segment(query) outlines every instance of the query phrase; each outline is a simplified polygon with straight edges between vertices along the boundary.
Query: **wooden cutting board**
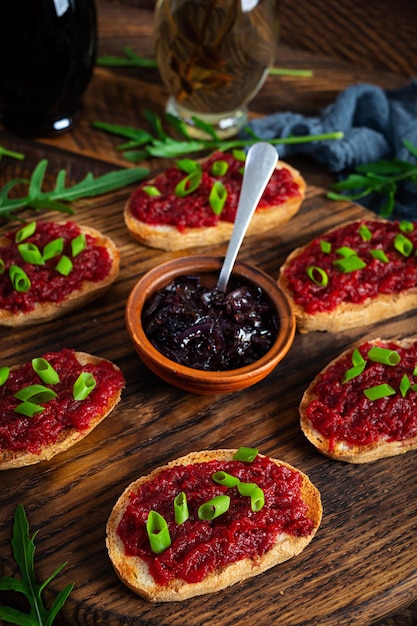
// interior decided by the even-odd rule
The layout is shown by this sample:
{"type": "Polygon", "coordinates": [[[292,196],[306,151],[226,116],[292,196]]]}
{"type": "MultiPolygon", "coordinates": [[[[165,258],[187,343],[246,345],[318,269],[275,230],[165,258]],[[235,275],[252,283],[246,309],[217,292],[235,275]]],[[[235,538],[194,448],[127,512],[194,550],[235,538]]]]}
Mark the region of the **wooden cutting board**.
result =
{"type": "MultiPolygon", "coordinates": [[[[18,502],[25,507],[32,532],[39,530],[36,540],[36,565],[38,578],[44,580],[60,563],[69,562],[50,586],[54,593],[73,580],[75,586],[59,618],[64,624],[143,624],[148,626],[217,625],[222,626],[264,624],[284,626],[368,624],[410,603],[417,596],[417,456],[414,452],[361,467],[328,460],[316,452],[304,438],[298,425],[298,405],[305,387],[325,364],[356,340],[377,337],[399,337],[417,334],[417,315],[413,313],[383,323],[333,335],[322,333],[298,335],[288,355],[268,378],[248,390],[226,396],[200,397],[180,391],[157,379],[139,360],[125,331],[124,308],[130,290],[143,272],[175,255],[142,247],[132,240],[124,227],[122,211],[129,189],[89,203],[76,211],[76,220],[111,235],[121,251],[121,274],[111,291],[98,302],[63,319],[21,330],[1,329],[1,365],[12,365],[40,355],[45,351],[71,347],[111,359],[123,370],[127,384],[122,400],[114,412],[82,442],[46,463],[1,473],[0,514],[0,575],[16,574],[10,546],[13,515],[18,502]],[[289,462],[308,474],[322,494],[324,512],[322,524],[315,539],[302,554],[256,578],[219,593],[172,604],[149,604],[124,587],[115,575],[105,549],[105,524],[115,501],[129,483],[159,465],[196,449],[237,447],[241,445],[256,446],[263,453],[289,462]]],[[[323,191],[312,186],[299,214],[281,230],[245,240],[239,258],[257,265],[276,278],[281,264],[290,251],[328,228],[365,214],[357,205],[327,201],[323,191]]],[[[69,164],[75,176],[88,166],[80,160],[69,164]]],[[[204,251],[223,256],[226,246],[215,246],[204,251]]]]}

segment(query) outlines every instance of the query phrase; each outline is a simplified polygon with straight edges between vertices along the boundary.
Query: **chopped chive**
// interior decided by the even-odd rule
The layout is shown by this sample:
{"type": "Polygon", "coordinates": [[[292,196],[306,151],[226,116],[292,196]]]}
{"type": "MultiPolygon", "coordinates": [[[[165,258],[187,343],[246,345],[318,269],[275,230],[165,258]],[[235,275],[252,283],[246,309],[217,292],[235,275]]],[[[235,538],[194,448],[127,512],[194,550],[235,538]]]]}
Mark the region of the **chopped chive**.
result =
{"type": "Polygon", "coordinates": [[[34,384],[23,388],[18,391],[14,394],[14,397],[25,402],[28,401],[33,400],[38,403],[42,403],[47,402],[57,397],[56,392],[49,388],[39,384],[34,384]]]}
{"type": "Polygon", "coordinates": [[[246,160],[246,154],[243,150],[235,149],[231,151],[233,156],[236,160],[245,162],[246,160]]]}
{"type": "Polygon", "coordinates": [[[184,197],[190,194],[196,190],[199,186],[202,178],[202,174],[200,170],[195,171],[190,173],[177,184],[174,191],[175,195],[179,197],[184,197]]]}
{"type": "Polygon", "coordinates": [[[347,246],[342,246],[336,250],[336,253],[345,258],[347,258],[358,255],[357,254],[357,252],[353,249],[347,246]]]}
{"type": "Polygon", "coordinates": [[[388,263],[390,261],[389,260],[387,256],[383,250],[379,249],[373,249],[369,251],[371,255],[374,259],[379,260],[384,263],[388,263]]]}
{"type": "Polygon", "coordinates": [[[364,390],[364,393],[367,398],[372,401],[380,399],[395,394],[395,390],[387,383],[383,383],[381,384],[364,390]]]}
{"type": "Polygon", "coordinates": [[[32,417],[36,414],[44,411],[45,407],[38,405],[35,403],[25,401],[21,403],[14,408],[14,412],[25,415],[27,417],[32,417]]]}
{"type": "Polygon", "coordinates": [[[411,384],[409,379],[407,375],[405,374],[404,374],[400,382],[400,387],[399,387],[402,397],[404,398],[411,387],[411,384]]]}
{"type": "Polygon", "coordinates": [[[230,497],[226,495],[222,494],[215,497],[201,505],[198,510],[198,519],[210,521],[218,517],[227,512],[229,508],[230,504],[230,497]]]}
{"type": "Polygon", "coordinates": [[[33,235],[36,230],[36,222],[31,222],[26,225],[17,231],[15,237],[15,243],[19,243],[25,239],[26,239],[32,235],[33,235]]]}
{"type": "Polygon", "coordinates": [[[5,270],[5,264],[3,260],[4,259],[0,259],[0,274],[4,274],[5,270]]]}
{"type": "Polygon", "coordinates": [[[229,165],[226,161],[218,160],[219,161],[215,161],[212,165],[212,174],[215,176],[223,176],[227,173],[229,166],[229,165]]]}
{"type": "Polygon", "coordinates": [[[410,256],[413,249],[413,244],[408,238],[401,234],[397,234],[394,240],[394,248],[401,254],[406,257],[410,256]]]}
{"type": "Polygon", "coordinates": [[[201,165],[198,161],[191,159],[181,159],[176,161],[177,168],[189,174],[196,172],[200,172],[201,170],[201,165]]]}
{"type": "Polygon", "coordinates": [[[145,193],[151,197],[157,197],[161,195],[161,193],[157,188],[156,186],[150,185],[146,185],[142,187],[142,189],[145,193]]]}
{"type": "Polygon", "coordinates": [[[63,254],[55,267],[55,270],[64,276],[68,276],[73,268],[73,264],[71,260],[68,256],[64,255],[63,254]]]}
{"type": "Polygon", "coordinates": [[[238,487],[238,490],[241,495],[249,497],[253,491],[257,488],[257,484],[255,483],[244,483],[240,482],[237,487],[238,487]]]}
{"type": "Polygon", "coordinates": [[[83,233],[80,234],[71,241],[71,248],[72,256],[74,257],[81,253],[87,246],[86,235],[83,233]]]}
{"type": "Polygon", "coordinates": [[[149,513],[146,524],[146,528],[152,551],[156,554],[160,554],[162,553],[171,546],[171,540],[167,523],[165,519],[157,512],[152,509],[149,513]]]}
{"type": "Polygon", "coordinates": [[[56,384],[60,382],[60,378],[59,375],[46,359],[42,358],[33,358],[32,361],[32,366],[34,370],[39,376],[44,383],[49,384],[56,384]]]}
{"type": "Polygon", "coordinates": [[[45,245],[43,252],[43,260],[45,261],[55,257],[62,253],[64,245],[64,239],[61,237],[53,240],[45,245]]]}
{"type": "Polygon", "coordinates": [[[222,211],[228,195],[226,188],[221,181],[215,181],[211,189],[209,196],[209,203],[212,210],[216,215],[220,215],[222,211]]]}
{"type": "Polygon", "coordinates": [[[368,358],[373,361],[387,365],[394,366],[400,362],[401,358],[398,352],[394,350],[383,348],[376,346],[372,346],[368,352],[368,358]]]}
{"type": "Polygon", "coordinates": [[[364,224],[361,224],[358,230],[361,237],[363,241],[370,241],[372,238],[372,234],[368,227],[364,224]]]}
{"type": "Polygon", "coordinates": [[[403,232],[412,232],[414,229],[414,225],[412,222],[404,220],[399,223],[399,229],[403,232]]]}
{"type": "Polygon", "coordinates": [[[358,364],[355,365],[346,371],[342,379],[342,384],[343,384],[356,377],[360,375],[364,370],[366,366],[366,362],[365,359],[362,363],[358,364]]]}
{"type": "Polygon", "coordinates": [[[357,254],[333,261],[333,265],[338,269],[344,273],[347,273],[361,269],[366,268],[366,264],[357,254]]]}
{"type": "Polygon", "coordinates": [[[36,265],[44,265],[44,260],[42,255],[39,249],[35,244],[28,242],[24,243],[18,244],[18,249],[20,254],[25,262],[36,265]]]}
{"type": "Polygon", "coordinates": [[[10,372],[10,368],[6,366],[4,366],[0,368],[0,386],[2,386],[8,379],[10,372]]]}
{"type": "Polygon", "coordinates": [[[9,276],[15,290],[19,292],[27,292],[31,286],[31,282],[29,278],[22,268],[12,264],[9,268],[9,276]]]}
{"type": "Polygon", "coordinates": [[[174,508],[175,522],[179,525],[185,522],[189,517],[189,513],[186,495],[185,492],[181,492],[175,497],[174,502],[174,508]]]}
{"type": "Polygon", "coordinates": [[[254,448],[246,447],[241,447],[234,453],[233,457],[233,460],[237,460],[245,462],[253,462],[258,454],[258,449],[254,448]]]}
{"type": "Polygon", "coordinates": [[[332,247],[331,243],[327,241],[321,240],[320,243],[320,248],[322,252],[327,254],[331,252],[332,247]]]}
{"type": "Polygon", "coordinates": [[[359,365],[367,362],[365,360],[357,347],[353,351],[351,359],[353,365],[359,365]]]}
{"type": "Polygon", "coordinates": [[[417,374],[417,364],[416,364],[413,370],[413,375],[416,376],[417,374]]]}
{"type": "Polygon", "coordinates": [[[224,471],[216,471],[212,476],[213,481],[224,486],[228,487],[232,487],[237,485],[240,483],[240,479],[224,471]]]}
{"type": "Polygon", "coordinates": [[[73,388],[73,396],[74,400],[80,401],[86,399],[91,392],[96,386],[96,381],[92,373],[88,372],[81,372],[79,376],[75,382],[73,388]]]}
{"type": "Polygon", "coordinates": [[[258,486],[256,486],[252,491],[250,495],[251,503],[251,509],[253,512],[257,512],[261,510],[263,507],[265,503],[265,498],[263,490],[258,486]]]}
{"type": "Polygon", "coordinates": [[[309,278],[316,284],[325,288],[328,284],[328,276],[325,270],[317,266],[309,266],[306,271],[309,278]]]}

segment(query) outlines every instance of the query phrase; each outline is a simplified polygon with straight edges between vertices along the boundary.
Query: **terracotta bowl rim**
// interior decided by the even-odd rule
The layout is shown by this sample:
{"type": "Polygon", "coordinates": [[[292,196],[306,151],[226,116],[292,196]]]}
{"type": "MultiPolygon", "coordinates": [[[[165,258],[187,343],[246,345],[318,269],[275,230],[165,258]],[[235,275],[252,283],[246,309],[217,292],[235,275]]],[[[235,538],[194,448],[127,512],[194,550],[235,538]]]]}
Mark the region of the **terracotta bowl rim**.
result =
{"type": "Polygon", "coordinates": [[[183,382],[189,381],[225,382],[235,379],[240,379],[256,373],[256,378],[260,379],[264,371],[269,372],[285,355],[291,347],[295,334],[295,316],[288,298],[271,276],[256,266],[242,261],[236,261],[232,274],[239,276],[254,284],[269,285],[275,297],[271,297],[271,291],[263,289],[278,314],[280,323],[276,340],[265,355],[247,366],[230,370],[214,371],[202,370],[178,364],[158,351],[148,339],[141,324],[135,323],[134,316],[140,317],[144,304],[155,290],[166,285],[176,276],[202,272],[208,274],[220,269],[224,257],[205,255],[189,255],[175,258],[162,263],[149,270],[140,278],[130,292],[126,305],[126,326],[132,342],[145,363],[152,362],[159,372],[164,369],[171,372],[171,378],[180,377],[183,382]]]}

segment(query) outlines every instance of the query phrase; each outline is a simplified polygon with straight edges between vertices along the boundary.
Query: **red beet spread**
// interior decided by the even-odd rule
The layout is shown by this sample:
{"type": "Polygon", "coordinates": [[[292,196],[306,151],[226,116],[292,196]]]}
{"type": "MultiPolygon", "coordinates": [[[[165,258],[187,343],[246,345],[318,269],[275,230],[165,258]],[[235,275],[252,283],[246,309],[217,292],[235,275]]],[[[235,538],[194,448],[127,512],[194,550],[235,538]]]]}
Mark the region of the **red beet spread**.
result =
{"type": "Polygon", "coordinates": [[[179,466],[161,472],[150,482],[146,482],[138,491],[130,493],[130,502],[116,530],[124,543],[126,556],[138,556],[145,560],[155,581],[163,586],[176,577],[190,583],[202,581],[207,574],[215,569],[247,557],[254,558],[260,557],[271,548],[278,534],[285,533],[294,536],[309,536],[313,529],[313,523],[307,514],[307,508],[300,496],[301,477],[295,470],[277,465],[268,459],[257,456],[253,463],[213,461],[179,466]],[[259,512],[253,513],[250,507],[250,498],[239,495],[236,487],[230,488],[216,484],[210,476],[220,470],[236,476],[243,482],[254,482],[264,490],[265,505],[259,512]],[[150,550],[146,527],[146,520],[151,509],[155,510],[167,520],[172,542],[171,547],[158,556],[150,550]],[[199,506],[217,495],[225,493],[231,497],[230,507],[227,512],[211,521],[200,521],[197,514],[199,506]],[[186,494],[190,517],[182,525],[175,524],[173,500],[182,490],[186,494]]]}
{"type": "Polygon", "coordinates": [[[285,273],[296,304],[301,305],[308,314],[333,311],[341,302],[359,304],[383,294],[391,294],[415,288],[417,284],[417,257],[415,252],[417,247],[417,223],[413,224],[414,231],[402,233],[397,222],[362,221],[349,224],[312,241],[302,253],[293,259],[285,273]],[[355,250],[357,254],[366,264],[365,268],[344,273],[334,266],[332,262],[342,257],[336,251],[343,246],[347,246],[355,250]],[[394,239],[399,234],[408,238],[413,243],[413,249],[409,257],[405,256],[394,247],[394,239]],[[325,271],[328,277],[328,283],[325,287],[315,283],[307,274],[307,269],[311,266],[316,266],[325,271]],[[359,231],[359,224],[365,224],[373,235],[370,241],[365,241],[359,231]],[[388,259],[387,263],[373,257],[370,252],[377,249],[384,251],[388,259]],[[331,253],[322,252],[320,243],[324,241],[331,244],[331,253]]]}
{"type": "MultiPolygon", "coordinates": [[[[405,349],[392,342],[380,342],[379,346],[397,351],[402,358],[396,367],[368,361],[363,373],[342,384],[343,375],[352,365],[352,352],[348,353],[322,374],[312,392],[318,397],[309,404],[307,411],[307,416],[316,430],[329,440],[330,449],[333,449],[336,441],[343,441],[350,445],[368,445],[380,440],[393,441],[400,441],[417,436],[417,392],[409,389],[404,398],[399,390],[402,377],[407,375],[412,385],[417,382],[417,376],[412,374],[417,363],[417,341],[409,348],[405,349]],[[374,401],[367,399],[362,390],[385,383],[389,384],[397,393],[374,401]]],[[[365,360],[371,344],[366,342],[358,349],[365,360]]]]}
{"type": "MultiPolygon", "coordinates": [[[[180,232],[187,228],[215,226],[219,221],[234,222],[242,181],[242,170],[244,163],[236,158],[230,153],[217,152],[206,161],[202,162],[203,173],[201,183],[195,191],[184,197],[175,196],[174,190],[176,186],[188,174],[176,167],[171,167],[155,179],[152,184],[157,188],[161,195],[157,196],[150,196],[143,189],[148,183],[143,183],[134,193],[131,198],[131,208],[133,216],[141,221],[151,225],[167,225],[176,226],[180,232]],[[227,191],[227,198],[220,216],[216,215],[211,208],[208,200],[211,189],[215,181],[221,180],[227,191]],[[220,160],[229,163],[228,171],[223,175],[216,176],[211,173],[213,163],[220,160]]],[[[291,198],[300,197],[299,186],[294,180],[289,170],[283,167],[274,172],[261,199],[257,210],[281,204],[291,198]]]]}
{"type": "Polygon", "coordinates": [[[94,364],[81,365],[76,358],[74,350],[64,349],[62,351],[48,353],[43,356],[52,366],[60,376],[60,382],[52,385],[45,385],[33,368],[30,362],[10,371],[9,379],[0,387],[0,450],[25,451],[37,454],[43,447],[56,441],[66,431],[73,429],[80,431],[87,429],[91,421],[107,407],[111,397],[124,386],[123,376],[109,361],[104,360],[94,364]],[[15,412],[14,409],[21,401],[13,397],[16,392],[32,384],[41,384],[51,388],[57,393],[57,397],[42,404],[45,408],[43,412],[27,417],[15,412]],[[82,371],[92,373],[96,381],[96,385],[85,400],[75,401],[72,395],[73,385],[82,371]]]}
{"type": "Polygon", "coordinates": [[[46,244],[55,239],[64,238],[63,254],[69,257],[74,266],[68,276],[61,275],[55,268],[61,255],[45,261],[44,265],[36,265],[24,261],[15,242],[16,232],[10,232],[3,235],[10,241],[10,245],[0,247],[0,258],[5,264],[4,272],[0,276],[0,308],[16,313],[32,311],[37,303],[52,303],[61,302],[73,292],[80,289],[85,281],[98,282],[104,279],[110,272],[112,261],[105,247],[96,245],[94,237],[86,235],[87,247],[77,255],[72,257],[71,243],[81,232],[78,226],[71,221],[64,224],[48,223],[39,221],[36,225],[35,233],[26,239],[23,243],[33,243],[42,252],[46,244]],[[9,276],[8,267],[13,264],[23,269],[32,284],[27,292],[20,292],[15,290],[9,276]]]}

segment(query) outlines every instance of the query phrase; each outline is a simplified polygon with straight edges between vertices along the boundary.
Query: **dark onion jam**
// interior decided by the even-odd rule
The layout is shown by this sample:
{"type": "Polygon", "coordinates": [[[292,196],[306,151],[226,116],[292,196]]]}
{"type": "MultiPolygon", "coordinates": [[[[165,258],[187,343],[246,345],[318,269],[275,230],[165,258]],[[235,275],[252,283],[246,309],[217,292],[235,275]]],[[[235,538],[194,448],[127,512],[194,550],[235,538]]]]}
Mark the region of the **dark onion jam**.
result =
{"type": "Polygon", "coordinates": [[[278,330],[278,318],[268,299],[260,287],[231,279],[227,295],[216,288],[203,286],[199,276],[183,276],[177,278],[165,287],[155,293],[145,306],[142,315],[143,328],[149,340],[163,355],[180,364],[196,369],[212,371],[222,371],[240,368],[250,364],[264,356],[271,347],[276,338],[278,330]]]}

